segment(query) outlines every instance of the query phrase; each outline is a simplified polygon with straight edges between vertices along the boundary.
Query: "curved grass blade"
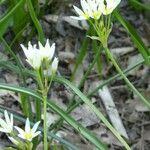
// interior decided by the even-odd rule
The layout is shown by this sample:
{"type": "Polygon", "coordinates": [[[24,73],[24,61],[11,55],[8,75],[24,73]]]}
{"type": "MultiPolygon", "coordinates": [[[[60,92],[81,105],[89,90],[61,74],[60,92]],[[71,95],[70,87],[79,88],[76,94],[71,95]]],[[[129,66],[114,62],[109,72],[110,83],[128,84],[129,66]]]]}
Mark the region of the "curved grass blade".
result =
{"type": "Polygon", "coordinates": [[[116,137],[122,144],[127,150],[131,150],[131,149],[127,143],[126,142],[114,128],[107,120],[103,114],[98,110],[86,96],[77,88],[69,81],[63,78],[59,77],[54,77],[54,79],[55,81],[67,86],[68,87],[72,90],[73,90],[73,92],[79,96],[83,102],[87,104],[89,107],[97,116],[107,127],[116,137]]]}
{"type": "Polygon", "coordinates": [[[130,35],[134,43],[137,47],[139,51],[145,60],[148,66],[149,64],[150,66],[150,59],[149,61],[148,56],[150,56],[150,53],[148,49],[143,42],[141,38],[133,26],[126,20],[120,15],[119,11],[116,10],[114,13],[114,14],[116,18],[124,27],[130,35]]]}
{"type": "Polygon", "coordinates": [[[39,41],[43,44],[44,44],[44,36],[45,38],[44,33],[42,27],[36,16],[36,14],[33,7],[32,2],[31,0],[27,0],[27,3],[30,15],[35,26],[38,32],[39,37],[39,41]]]}
{"type": "Polygon", "coordinates": [[[4,36],[3,35],[5,32],[7,28],[10,24],[12,22],[13,16],[13,15],[24,2],[26,0],[21,0],[12,8],[11,8],[9,12],[5,13],[5,14],[0,20],[0,36],[4,36]]]}
{"type": "MultiPolygon", "coordinates": [[[[98,148],[98,149],[103,150],[108,150],[107,146],[100,141],[100,139],[99,139],[90,132],[89,131],[89,130],[85,128],[81,125],[78,123],[71,117],[65,112],[61,109],[55,104],[51,101],[48,101],[47,104],[47,106],[51,108],[52,110],[56,112],[73,127],[82,135],[86,138],[98,148]]],[[[42,95],[37,94],[35,91],[27,89],[28,88],[19,87],[6,84],[0,83],[0,89],[10,90],[11,91],[24,93],[34,97],[36,98],[33,100],[39,100],[43,102],[43,100],[41,96],[42,95]]]]}
{"type": "Polygon", "coordinates": [[[150,11],[150,3],[149,6],[140,2],[136,0],[130,0],[128,1],[134,5],[134,7],[140,7],[138,8],[143,9],[149,11],[150,11]]]}

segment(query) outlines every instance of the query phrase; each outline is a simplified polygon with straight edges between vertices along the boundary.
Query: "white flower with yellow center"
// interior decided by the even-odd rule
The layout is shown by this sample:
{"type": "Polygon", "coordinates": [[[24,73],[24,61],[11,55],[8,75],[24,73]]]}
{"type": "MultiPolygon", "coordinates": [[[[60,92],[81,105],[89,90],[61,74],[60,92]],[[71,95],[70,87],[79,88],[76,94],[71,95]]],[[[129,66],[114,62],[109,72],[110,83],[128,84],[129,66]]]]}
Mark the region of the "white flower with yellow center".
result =
{"type": "Polygon", "coordinates": [[[101,8],[101,12],[105,15],[107,15],[111,14],[114,9],[118,6],[121,0],[100,0],[98,1],[103,1],[103,4],[101,8]]]}
{"type": "Polygon", "coordinates": [[[100,18],[101,15],[102,3],[104,1],[100,0],[80,0],[81,5],[82,9],[82,10],[75,6],[73,6],[75,10],[79,16],[80,17],[73,17],[73,18],[82,20],[86,19],[87,20],[90,18],[96,19],[96,20],[100,18]]]}
{"type": "Polygon", "coordinates": [[[55,43],[53,43],[50,47],[50,44],[48,38],[44,47],[39,41],[39,48],[41,55],[40,53],[42,60],[46,59],[50,61],[52,60],[55,50],[55,43]]]}
{"type": "Polygon", "coordinates": [[[25,60],[35,69],[39,69],[41,65],[42,61],[41,54],[40,55],[40,50],[36,48],[36,45],[31,45],[31,42],[29,42],[28,45],[27,49],[24,45],[21,44],[21,46],[27,59],[25,60]]]}
{"type": "Polygon", "coordinates": [[[32,141],[32,139],[41,133],[41,131],[37,131],[36,133],[36,131],[40,123],[40,121],[35,124],[31,130],[30,126],[30,122],[28,118],[27,118],[25,126],[25,131],[20,128],[16,126],[15,127],[18,132],[19,132],[18,136],[23,139],[28,141],[32,141]]]}
{"type": "Polygon", "coordinates": [[[6,110],[4,111],[5,121],[4,120],[0,118],[0,131],[6,133],[11,133],[13,130],[13,116],[14,115],[10,114],[10,119],[8,113],[6,110]]]}

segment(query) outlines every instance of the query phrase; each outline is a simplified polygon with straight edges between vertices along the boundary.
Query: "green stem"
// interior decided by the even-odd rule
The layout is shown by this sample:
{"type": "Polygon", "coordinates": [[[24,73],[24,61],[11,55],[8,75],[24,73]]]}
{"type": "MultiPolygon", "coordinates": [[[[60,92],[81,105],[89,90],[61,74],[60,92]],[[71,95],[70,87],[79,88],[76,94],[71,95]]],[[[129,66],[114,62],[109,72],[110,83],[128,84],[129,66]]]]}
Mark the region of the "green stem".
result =
{"type": "Polygon", "coordinates": [[[32,142],[27,142],[27,150],[32,150],[33,146],[32,142]]]}
{"type": "Polygon", "coordinates": [[[44,100],[43,104],[44,102],[44,150],[47,150],[48,148],[47,136],[48,134],[47,119],[47,94],[51,86],[53,79],[54,75],[52,73],[52,77],[51,75],[49,86],[48,83],[48,63],[47,66],[47,76],[44,78],[46,79],[45,82],[45,93],[43,93],[43,99],[44,97],[43,101],[44,100]]]}
{"type": "Polygon", "coordinates": [[[41,90],[45,89],[44,88],[44,86],[41,78],[40,71],[41,70],[36,70],[35,72],[38,84],[41,90]]]}
{"type": "Polygon", "coordinates": [[[48,146],[47,137],[47,132],[48,134],[47,130],[48,132],[47,125],[47,95],[45,94],[43,94],[43,98],[44,108],[44,150],[48,150],[48,146]]]}
{"type": "Polygon", "coordinates": [[[38,83],[41,90],[42,91],[43,103],[44,107],[43,105],[44,109],[43,107],[44,111],[44,150],[47,150],[48,149],[47,134],[47,130],[48,132],[47,127],[47,87],[45,88],[42,81],[40,73],[40,70],[36,70],[37,78],[38,83]]]}
{"type": "Polygon", "coordinates": [[[150,103],[143,97],[141,93],[139,93],[139,92],[134,86],[128,79],[120,68],[113,56],[107,46],[105,49],[105,50],[109,58],[115,67],[118,72],[119,74],[120,72],[120,74],[129,87],[141,100],[150,110],[150,103]]]}
{"type": "MultiPolygon", "coordinates": [[[[98,60],[98,57],[96,61],[98,62],[96,62],[97,64],[97,69],[99,77],[99,79],[102,79],[102,71],[103,67],[102,69],[102,63],[100,55],[98,60]]],[[[98,50],[97,41],[93,40],[92,43],[92,47],[95,54],[95,56],[98,50]]]]}

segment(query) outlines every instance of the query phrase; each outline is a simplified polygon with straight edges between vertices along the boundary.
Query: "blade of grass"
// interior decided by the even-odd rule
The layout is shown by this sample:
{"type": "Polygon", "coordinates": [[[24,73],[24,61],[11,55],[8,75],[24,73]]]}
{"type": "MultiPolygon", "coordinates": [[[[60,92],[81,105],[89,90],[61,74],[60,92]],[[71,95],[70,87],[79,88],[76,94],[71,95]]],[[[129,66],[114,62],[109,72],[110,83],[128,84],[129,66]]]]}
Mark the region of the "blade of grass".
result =
{"type": "MultiPolygon", "coordinates": [[[[26,13],[24,9],[25,3],[25,1],[24,1],[15,12],[13,16],[13,30],[15,34],[16,34],[26,26],[28,19],[28,15],[26,15],[26,13]]],[[[18,2],[18,0],[12,0],[14,1],[10,1],[10,6],[11,4],[13,8],[18,2]]]]}
{"type": "MultiPolygon", "coordinates": [[[[24,80],[23,81],[23,84],[20,84],[26,87],[26,78],[23,72],[23,69],[24,65],[23,67],[20,59],[19,59],[9,46],[3,37],[0,37],[0,39],[4,44],[6,48],[6,49],[10,54],[10,56],[12,56],[16,62],[19,69],[20,74],[19,72],[20,79],[24,80]]],[[[28,95],[22,94],[20,95],[21,105],[22,109],[24,114],[28,117],[30,118],[33,117],[29,114],[32,114],[31,105],[28,95]]]]}
{"type": "Polygon", "coordinates": [[[2,37],[0,37],[0,41],[2,41],[6,48],[6,49],[10,55],[11,56],[13,57],[16,62],[18,67],[20,71],[20,73],[19,73],[21,78],[23,79],[23,85],[26,86],[26,79],[24,75],[22,69],[23,71],[24,66],[22,65],[21,61],[12,50],[8,44],[7,44],[6,40],[2,37]]]}
{"type": "MultiPolygon", "coordinates": [[[[81,80],[79,86],[78,84],[78,89],[81,89],[82,86],[89,75],[97,60],[98,59],[102,49],[102,47],[100,47],[97,52],[93,60],[93,61],[89,66],[87,70],[81,80]]],[[[60,130],[60,128],[63,123],[63,119],[62,118],[60,119],[57,121],[56,121],[54,125],[50,127],[50,130],[54,129],[54,127],[56,132],[59,128],[60,130]]],[[[67,107],[67,111],[65,112],[69,113],[68,112],[73,105],[74,107],[75,102],[76,104],[75,98],[76,94],[75,93],[69,101],[69,103],[67,107]]]]}
{"type": "MultiPolygon", "coordinates": [[[[82,135],[86,138],[98,148],[101,150],[108,150],[107,146],[100,141],[100,139],[99,139],[90,132],[89,131],[89,130],[85,128],[74,120],[73,118],[68,115],[54,103],[53,103],[52,100],[48,101],[47,102],[47,106],[51,108],[54,112],[56,112],[62,117],[73,127],[82,135]]],[[[0,83],[0,89],[10,90],[11,91],[24,93],[29,95],[35,97],[34,100],[39,100],[43,102],[43,98],[39,94],[34,91],[30,89],[30,90],[26,88],[20,87],[15,86],[6,84],[0,83]]]]}
{"type": "Polygon", "coordinates": [[[114,128],[108,121],[105,117],[92,103],[84,94],[69,81],[63,78],[59,77],[54,77],[54,81],[58,82],[69,87],[72,90],[80,97],[83,102],[89,106],[90,110],[92,110],[97,116],[107,127],[122,144],[127,150],[131,150],[131,149],[127,143],[126,142],[114,128]]]}
{"type": "MultiPolygon", "coordinates": [[[[97,63],[96,61],[97,65],[97,69],[98,73],[100,79],[102,79],[102,66],[103,68],[102,63],[100,57],[100,55],[97,59],[97,63]]],[[[95,56],[99,48],[97,44],[97,41],[96,40],[92,40],[92,47],[95,54],[95,56]]]]}
{"type": "Polygon", "coordinates": [[[135,0],[130,0],[128,1],[134,5],[134,7],[140,7],[138,8],[143,9],[149,11],[150,11],[150,4],[146,5],[148,4],[144,4],[139,1],[135,0]],[[149,5],[149,6],[148,7],[148,5],[149,5]]]}
{"type": "Polygon", "coordinates": [[[141,38],[133,26],[126,20],[121,16],[118,10],[117,9],[114,13],[114,14],[116,18],[124,27],[130,35],[134,43],[137,47],[139,51],[145,60],[148,66],[149,64],[150,66],[150,59],[149,61],[148,57],[150,54],[149,50],[148,49],[143,42],[141,38]]]}
{"type": "MultiPolygon", "coordinates": [[[[99,89],[103,88],[103,86],[107,85],[115,80],[120,78],[121,80],[121,78],[120,74],[117,74],[104,81],[99,85],[92,91],[87,95],[89,98],[93,96],[94,94],[98,92],[99,89]]],[[[70,106],[66,112],[66,113],[70,113],[77,107],[81,104],[83,103],[83,101],[79,99],[78,100],[74,105],[70,106]]],[[[130,71],[141,65],[146,61],[143,60],[138,63],[123,71],[125,75],[126,74],[130,72],[130,71]]],[[[61,124],[62,120],[63,119],[61,119],[56,122],[59,127],[59,124],[61,124]]],[[[49,129],[51,129],[55,128],[55,126],[53,126],[49,129]]]]}
{"type": "Polygon", "coordinates": [[[35,26],[37,30],[39,38],[39,40],[43,45],[44,43],[44,36],[45,38],[44,33],[42,27],[40,23],[37,18],[36,14],[33,7],[31,0],[27,0],[27,3],[30,15],[35,26]]]}
{"type": "Polygon", "coordinates": [[[18,9],[22,4],[23,2],[24,4],[24,0],[20,0],[14,7],[10,9],[10,11],[4,14],[4,15],[0,20],[0,37],[2,37],[5,32],[7,28],[10,24],[12,22],[13,16],[13,15],[18,9]]]}

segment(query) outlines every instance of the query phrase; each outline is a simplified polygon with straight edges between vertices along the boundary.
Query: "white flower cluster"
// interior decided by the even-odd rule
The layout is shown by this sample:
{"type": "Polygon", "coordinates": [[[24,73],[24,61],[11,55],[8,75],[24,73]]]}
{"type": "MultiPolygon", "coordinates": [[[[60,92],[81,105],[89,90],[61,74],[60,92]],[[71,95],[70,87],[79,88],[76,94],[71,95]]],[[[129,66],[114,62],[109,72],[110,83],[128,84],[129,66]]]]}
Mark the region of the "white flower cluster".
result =
{"type": "Polygon", "coordinates": [[[9,139],[10,139],[12,143],[18,146],[20,144],[21,144],[19,140],[18,142],[18,137],[28,142],[31,142],[34,137],[38,136],[41,132],[42,131],[36,131],[40,123],[40,121],[39,121],[36,123],[35,124],[31,130],[30,123],[30,122],[28,118],[26,119],[25,130],[22,130],[22,129],[18,127],[13,125],[13,116],[14,115],[10,114],[10,119],[8,113],[6,110],[4,112],[5,120],[4,120],[0,118],[0,131],[5,133],[7,134],[9,139]],[[18,132],[17,134],[14,130],[14,127],[18,132]],[[16,137],[17,135],[17,139],[16,137]]]}
{"type": "Polygon", "coordinates": [[[50,45],[48,38],[44,47],[40,42],[38,44],[39,48],[37,48],[37,45],[32,45],[30,41],[28,44],[28,47],[25,47],[25,46],[21,44],[21,46],[27,59],[26,60],[33,68],[38,70],[42,64],[43,61],[45,60],[50,63],[52,62],[51,67],[52,65],[51,70],[52,72],[56,72],[58,65],[58,58],[55,57],[53,61],[52,61],[54,55],[55,49],[55,43],[53,43],[50,47],[50,45]]]}
{"type": "Polygon", "coordinates": [[[102,14],[104,15],[108,15],[117,7],[121,0],[80,0],[81,5],[82,9],[82,10],[75,6],[73,6],[75,10],[79,16],[80,17],[73,17],[73,18],[81,20],[83,19],[88,20],[90,18],[92,18],[98,20],[102,14]]]}

